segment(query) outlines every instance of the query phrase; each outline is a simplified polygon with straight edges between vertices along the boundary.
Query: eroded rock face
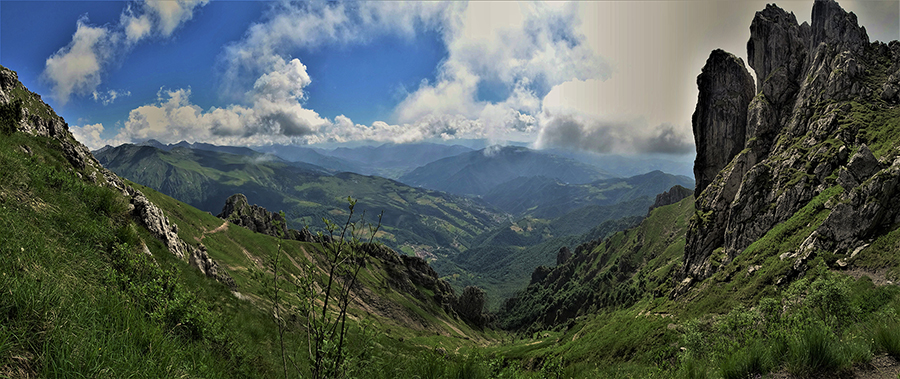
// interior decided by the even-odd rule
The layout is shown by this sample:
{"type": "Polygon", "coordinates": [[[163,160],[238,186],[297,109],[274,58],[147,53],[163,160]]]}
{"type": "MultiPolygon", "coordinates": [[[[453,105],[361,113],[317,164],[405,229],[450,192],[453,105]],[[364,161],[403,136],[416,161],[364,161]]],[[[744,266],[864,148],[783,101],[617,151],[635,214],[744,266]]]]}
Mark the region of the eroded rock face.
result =
{"type": "Polygon", "coordinates": [[[236,194],[231,196],[227,199],[222,211],[217,217],[227,220],[235,224],[246,228],[252,231],[285,239],[288,235],[285,219],[279,214],[270,212],[264,208],[257,205],[250,205],[245,195],[241,194],[236,194]]]}
{"type": "Polygon", "coordinates": [[[454,305],[456,304],[457,298],[451,286],[448,282],[441,280],[436,272],[423,258],[402,255],[383,245],[375,244],[365,244],[361,246],[368,255],[382,261],[389,278],[389,284],[393,289],[409,293],[415,296],[424,296],[422,292],[417,290],[416,286],[424,288],[434,293],[433,300],[448,314],[455,314],[454,305]]]}
{"type": "MultiPolygon", "coordinates": [[[[711,275],[778,224],[787,220],[824,190],[839,185],[846,191],[826,206],[831,214],[799,251],[783,259],[797,259],[796,270],[819,249],[852,252],[899,217],[887,204],[897,194],[892,163],[900,152],[896,149],[884,149],[877,155],[868,147],[875,143],[885,143],[860,130],[879,126],[859,121],[859,112],[889,112],[898,96],[894,90],[900,70],[900,43],[869,43],[865,29],[857,24],[856,16],[844,11],[834,0],[815,0],[812,12],[812,25],[797,23],[795,16],[771,4],[754,16],[748,45],[748,62],[757,74],[756,94],[748,104],[744,140],[739,145],[717,144],[704,135],[703,119],[695,117],[694,127],[698,153],[695,169],[697,184],[696,213],[687,236],[683,270],[677,279],[684,283],[695,283],[711,275]],[[720,170],[710,175],[707,156],[729,158],[720,170]]],[[[709,103],[711,89],[701,85],[696,114],[709,103]]],[[[723,77],[707,81],[724,83],[735,76],[728,70],[709,70],[723,77]]],[[[743,87],[734,83],[732,92],[739,93],[743,87]]]]}
{"type": "Polygon", "coordinates": [[[141,193],[136,190],[132,189],[132,200],[131,202],[134,207],[132,213],[138,221],[142,223],[153,235],[163,241],[171,253],[180,259],[184,259],[188,250],[187,244],[177,236],[177,225],[170,223],[168,218],[161,209],[151,202],[141,193]]]}
{"type": "Polygon", "coordinates": [[[721,50],[716,50],[711,53],[697,81],[700,93],[695,111],[692,117],[693,130],[697,149],[694,171],[697,182],[694,194],[699,195],[727,163],[744,148],[746,132],[747,107],[754,95],[754,87],[752,78],[740,58],[721,50]]]}
{"type": "Polygon", "coordinates": [[[225,270],[220,268],[217,262],[208,256],[207,248],[201,244],[197,247],[190,247],[191,253],[189,263],[195,267],[208,277],[218,281],[226,285],[233,290],[238,289],[234,280],[225,270]]]}

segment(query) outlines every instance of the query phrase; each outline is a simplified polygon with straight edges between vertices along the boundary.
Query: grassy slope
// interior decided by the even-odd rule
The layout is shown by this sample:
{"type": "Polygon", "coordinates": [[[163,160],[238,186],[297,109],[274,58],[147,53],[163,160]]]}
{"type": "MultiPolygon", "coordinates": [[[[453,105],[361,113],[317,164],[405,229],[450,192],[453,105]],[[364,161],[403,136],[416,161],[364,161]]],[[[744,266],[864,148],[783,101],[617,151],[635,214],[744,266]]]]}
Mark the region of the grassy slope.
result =
{"type": "MultiPolygon", "coordinates": [[[[230,307],[242,307],[232,302],[210,303],[212,297],[228,297],[222,286],[207,284],[193,291],[187,291],[190,281],[206,281],[184,263],[164,259],[168,254],[160,244],[148,239],[145,231],[134,226],[127,213],[127,201],[117,192],[82,182],[60,153],[57,140],[16,134],[0,136],[0,163],[4,168],[0,185],[0,222],[4,231],[0,244],[0,287],[5,292],[0,302],[0,374],[14,377],[31,375],[50,376],[120,377],[132,375],[143,377],[199,376],[240,377],[250,372],[271,373],[271,368],[258,360],[258,356],[235,346],[236,337],[213,314],[230,307]],[[141,239],[147,240],[149,249],[165,263],[157,266],[135,247],[141,239]]],[[[260,314],[245,307],[241,312],[252,318],[260,314]]]]}

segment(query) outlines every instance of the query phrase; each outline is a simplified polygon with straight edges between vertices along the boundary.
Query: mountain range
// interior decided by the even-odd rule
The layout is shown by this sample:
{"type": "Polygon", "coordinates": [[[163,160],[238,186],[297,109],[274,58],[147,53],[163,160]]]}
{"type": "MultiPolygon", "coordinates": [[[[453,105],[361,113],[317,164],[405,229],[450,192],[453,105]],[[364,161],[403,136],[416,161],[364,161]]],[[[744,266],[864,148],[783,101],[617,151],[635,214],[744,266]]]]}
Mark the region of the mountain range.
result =
{"type": "Polygon", "coordinates": [[[460,195],[483,196],[499,185],[518,178],[540,176],[559,180],[566,183],[581,184],[614,176],[592,166],[569,159],[542,153],[524,147],[510,146],[493,146],[486,148],[434,161],[401,176],[399,180],[410,185],[433,189],[460,195]]]}

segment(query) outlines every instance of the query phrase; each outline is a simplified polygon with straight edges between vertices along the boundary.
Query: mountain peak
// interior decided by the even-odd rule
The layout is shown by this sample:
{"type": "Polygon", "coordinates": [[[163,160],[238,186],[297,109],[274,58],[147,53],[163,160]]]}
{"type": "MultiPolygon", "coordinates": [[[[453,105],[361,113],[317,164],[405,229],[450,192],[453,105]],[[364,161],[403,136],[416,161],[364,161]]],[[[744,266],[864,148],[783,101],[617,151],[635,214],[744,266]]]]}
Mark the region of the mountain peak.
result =
{"type": "Polygon", "coordinates": [[[795,16],[772,4],[756,14],[751,24],[748,44],[748,63],[757,73],[756,93],[740,60],[715,50],[698,78],[699,96],[693,123],[698,152],[695,170],[697,183],[696,214],[687,235],[683,278],[703,279],[711,275],[777,226],[799,214],[802,208],[815,205],[822,210],[826,200],[859,206],[827,208],[831,215],[802,244],[789,256],[798,257],[792,276],[802,271],[816,249],[841,252],[858,248],[863,240],[872,240],[887,225],[900,219],[900,213],[884,201],[900,191],[900,187],[873,187],[895,179],[888,163],[875,165],[875,159],[891,163],[897,156],[897,138],[889,125],[900,123],[900,114],[894,110],[900,78],[896,57],[900,57],[900,44],[869,43],[864,28],[858,26],[856,16],[843,10],[834,0],[816,0],[812,10],[812,24],[798,24],[795,16]],[[852,219],[861,221],[841,233],[834,233],[852,219]],[[849,151],[859,152],[851,158],[849,151]],[[865,163],[851,164],[848,160],[865,163]]]}

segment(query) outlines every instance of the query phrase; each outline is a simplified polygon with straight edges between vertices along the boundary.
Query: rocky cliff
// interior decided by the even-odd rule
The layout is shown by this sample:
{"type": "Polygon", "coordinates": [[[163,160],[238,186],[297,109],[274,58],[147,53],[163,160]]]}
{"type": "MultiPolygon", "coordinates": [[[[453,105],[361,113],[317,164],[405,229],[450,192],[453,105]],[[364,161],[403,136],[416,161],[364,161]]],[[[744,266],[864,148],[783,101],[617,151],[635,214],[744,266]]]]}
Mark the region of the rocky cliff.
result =
{"type": "Polygon", "coordinates": [[[837,194],[821,203],[828,215],[799,248],[784,255],[784,259],[795,259],[794,270],[803,270],[804,262],[822,250],[840,254],[857,251],[900,220],[900,210],[889,204],[898,197],[900,122],[900,84],[900,42],[869,42],[865,29],[858,25],[856,16],[843,10],[834,0],[815,0],[810,24],[798,24],[795,16],[771,4],[756,14],[750,26],[751,36],[747,44],[748,63],[758,77],[755,89],[740,59],[719,50],[713,52],[698,79],[699,94],[697,108],[692,121],[697,144],[695,216],[691,220],[677,294],[682,292],[694,282],[710,276],[779,224],[791,218],[825,190],[841,186],[837,194]]]}

